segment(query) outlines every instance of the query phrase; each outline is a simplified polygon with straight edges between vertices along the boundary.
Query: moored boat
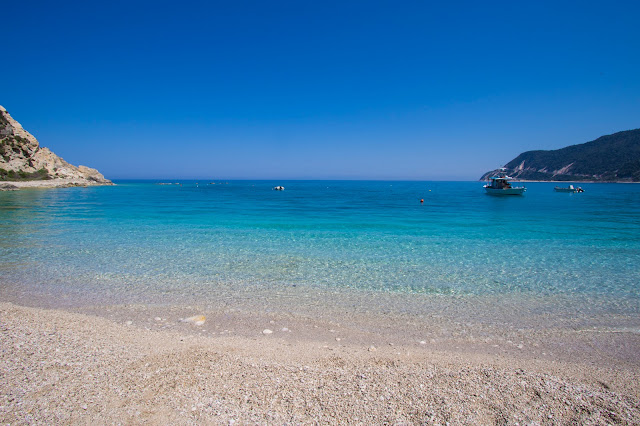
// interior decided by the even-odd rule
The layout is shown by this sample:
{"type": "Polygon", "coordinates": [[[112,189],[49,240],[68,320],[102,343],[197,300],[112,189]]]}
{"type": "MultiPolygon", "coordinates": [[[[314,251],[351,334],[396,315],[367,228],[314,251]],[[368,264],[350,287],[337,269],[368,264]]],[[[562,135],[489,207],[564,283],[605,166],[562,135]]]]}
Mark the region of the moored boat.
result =
{"type": "Polygon", "coordinates": [[[557,186],[553,189],[557,192],[572,193],[580,193],[585,191],[580,187],[575,187],[572,185],[567,186],[569,187],[561,187],[557,186]]]}
{"type": "Polygon", "coordinates": [[[505,169],[501,169],[499,173],[493,176],[489,177],[489,183],[483,186],[487,193],[491,195],[496,195],[500,196],[505,195],[522,195],[526,191],[526,187],[516,187],[512,186],[510,181],[513,179],[507,175],[505,169]]]}

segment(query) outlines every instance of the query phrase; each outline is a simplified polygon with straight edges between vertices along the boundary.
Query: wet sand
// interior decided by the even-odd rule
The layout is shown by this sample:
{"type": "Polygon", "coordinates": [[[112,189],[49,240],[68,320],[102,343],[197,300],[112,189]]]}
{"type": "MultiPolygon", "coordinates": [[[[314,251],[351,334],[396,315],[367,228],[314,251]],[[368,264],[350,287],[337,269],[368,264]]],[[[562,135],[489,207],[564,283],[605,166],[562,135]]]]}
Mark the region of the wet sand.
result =
{"type": "Polygon", "coordinates": [[[640,373],[635,362],[606,361],[607,357],[571,360],[519,355],[519,351],[491,354],[468,347],[434,346],[429,342],[384,342],[386,338],[371,344],[342,327],[328,322],[302,323],[276,315],[252,318],[242,312],[226,319],[209,316],[203,325],[176,321],[183,312],[170,312],[165,319],[147,308],[138,308],[138,315],[124,321],[135,309],[124,310],[110,318],[76,312],[26,307],[0,302],[0,422],[14,424],[39,423],[216,424],[329,423],[370,424],[374,423],[433,424],[559,424],[638,424],[640,420],[640,373]],[[232,323],[244,323],[243,332],[225,333],[232,323]]]}

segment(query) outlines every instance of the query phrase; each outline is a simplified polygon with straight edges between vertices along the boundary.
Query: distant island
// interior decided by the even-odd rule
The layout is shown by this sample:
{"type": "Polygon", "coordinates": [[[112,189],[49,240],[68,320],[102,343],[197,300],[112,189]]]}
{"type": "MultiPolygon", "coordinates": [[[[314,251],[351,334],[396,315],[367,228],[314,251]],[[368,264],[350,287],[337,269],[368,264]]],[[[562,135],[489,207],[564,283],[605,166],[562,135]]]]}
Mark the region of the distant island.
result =
{"type": "MultiPolygon", "coordinates": [[[[640,129],[635,129],[602,136],[592,141],[555,150],[538,150],[524,152],[508,163],[504,167],[509,175],[519,180],[544,181],[565,181],[626,182],[640,182],[640,129]]],[[[482,175],[481,180],[485,180],[498,170],[492,170],[482,175]]]]}
{"type": "Polygon", "coordinates": [[[0,106],[0,190],[13,190],[26,187],[54,187],[104,185],[112,185],[111,181],[107,179],[95,169],[84,166],[74,166],[68,163],[47,148],[41,147],[35,137],[28,132],[15,120],[11,116],[4,107],[0,106]]]}

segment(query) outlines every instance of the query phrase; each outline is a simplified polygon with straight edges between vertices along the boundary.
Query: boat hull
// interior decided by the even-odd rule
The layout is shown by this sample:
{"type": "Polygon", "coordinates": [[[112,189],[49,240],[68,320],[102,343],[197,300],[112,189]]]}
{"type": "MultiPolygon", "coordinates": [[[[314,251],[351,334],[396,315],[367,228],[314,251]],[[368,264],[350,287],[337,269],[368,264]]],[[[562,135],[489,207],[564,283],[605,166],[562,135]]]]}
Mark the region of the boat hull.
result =
{"type": "Polygon", "coordinates": [[[502,196],[511,195],[522,195],[526,191],[526,187],[504,188],[493,188],[486,186],[484,187],[488,195],[502,196]]]}
{"type": "Polygon", "coordinates": [[[555,192],[569,193],[573,193],[584,192],[577,188],[566,188],[556,187],[554,188],[555,192]]]}

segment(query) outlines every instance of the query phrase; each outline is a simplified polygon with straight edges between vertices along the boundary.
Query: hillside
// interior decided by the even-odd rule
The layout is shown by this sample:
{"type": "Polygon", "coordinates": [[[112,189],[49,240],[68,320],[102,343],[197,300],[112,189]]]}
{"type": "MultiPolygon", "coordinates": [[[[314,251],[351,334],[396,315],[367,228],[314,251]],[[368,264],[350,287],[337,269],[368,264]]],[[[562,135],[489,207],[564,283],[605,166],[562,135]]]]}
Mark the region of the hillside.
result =
{"type": "MultiPolygon", "coordinates": [[[[640,182],[640,128],[616,133],[600,137],[596,140],[555,150],[540,150],[524,152],[505,165],[509,175],[521,180],[558,181],[592,181],[615,182],[640,182]]],[[[491,171],[482,176],[481,180],[485,180],[487,176],[496,172],[491,171]]]]}
{"type": "Polygon", "coordinates": [[[85,166],[76,167],[68,163],[45,147],[41,147],[35,137],[25,130],[4,108],[0,105],[0,181],[15,183],[14,185],[2,184],[3,188],[13,189],[17,184],[27,181],[43,181],[41,185],[28,185],[32,186],[68,186],[91,185],[108,185],[112,183],[96,170],[85,166]]]}

